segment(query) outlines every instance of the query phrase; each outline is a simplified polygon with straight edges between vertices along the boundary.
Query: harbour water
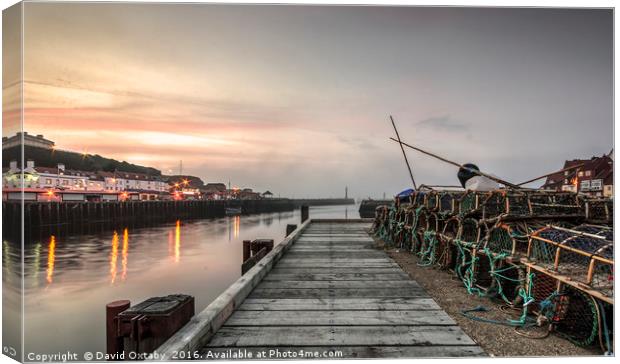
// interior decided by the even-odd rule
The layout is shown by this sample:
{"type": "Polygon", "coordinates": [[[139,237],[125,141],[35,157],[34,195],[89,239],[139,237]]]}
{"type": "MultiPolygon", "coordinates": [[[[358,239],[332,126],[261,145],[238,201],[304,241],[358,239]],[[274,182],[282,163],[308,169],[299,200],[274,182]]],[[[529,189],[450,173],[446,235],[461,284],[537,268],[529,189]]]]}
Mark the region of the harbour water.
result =
{"type": "MultiPolygon", "coordinates": [[[[24,322],[25,332],[24,353],[47,353],[72,351],[77,353],[105,351],[105,304],[118,299],[130,299],[133,305],[153,296],[181,293],[194,295],[197,313],[202,310],[240,276],[243,240],[262,238],[274,239],[277,244],[285,237],[286,224],[300,224],[300,210],[292,212],[273,213],[171,223],[155,227],[135,229],[120,229],[101,234],[63,237],[50,236],[40,241],[26,242],[24,260],[24,322]]],[[[4,240],[3,248],[4,317],[19,318],[20,259],[19,255],[20,243],[4,240]],[[6,301],[8,292],[15,299],[6,301]]],[[[358,205],[310,207],[310,218],[359,218],[358,205]]],[[[17,334],[4,331],[10,336],[17,334]]]]}

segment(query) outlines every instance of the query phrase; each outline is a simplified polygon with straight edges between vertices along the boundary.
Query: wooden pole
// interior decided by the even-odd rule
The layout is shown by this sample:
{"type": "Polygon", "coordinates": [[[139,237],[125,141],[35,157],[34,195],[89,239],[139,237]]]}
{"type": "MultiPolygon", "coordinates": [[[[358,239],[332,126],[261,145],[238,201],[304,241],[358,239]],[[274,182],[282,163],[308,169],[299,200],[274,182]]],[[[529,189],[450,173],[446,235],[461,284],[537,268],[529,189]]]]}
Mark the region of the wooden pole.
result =
{"type": "Polygon", "coordinates": [[[585,165],[586,164],[582,163],[571,167],[569,167],[550,173],[544,175],[539,177],[528,180],[529,181],[522,182],[516,185],[521,186],[538,180],[552,175],[558,173],[562,173],[570,170],[579,168],[585,165]]]}
{"type": "Polygon", "coordinates": [[[302,205],[301,208],[301,223],[303,224],[309,217],[309,206],[305,205],[302,205]]]}
{"type": "Polygon", "coordinates": [[[426,151],[406,143],[393,138],[389,138],[392,140],[417,151],[430,156],[457,167],[469,170],[473,173],[486,177],[494,181],[509,187],[516,189],[521,189],[521,187],[496,177],[487,174],[477,170],[468,168],[460,164],[426,151]]]}
{"type": "Polygon", "coordinates": [[[130,307],[130,300],[120,300],[106,304],[106,350],[107,354],[116,354],[123,351],[123,341],[118,335],[118,322],[116,319],[119,314],[130,307]]]}
{"type": "Polygon", "coordinates": [[[412,172],[412,170],[409,163],[402,143],[397,129],[394,120],[392,116],[390,114],[390,119],[395,132],[397,137],[400,144],[401,150],[407,166],[410,176],[414,189],[415,190],[417,190],[416,182],[415,181],[412,172]]]}

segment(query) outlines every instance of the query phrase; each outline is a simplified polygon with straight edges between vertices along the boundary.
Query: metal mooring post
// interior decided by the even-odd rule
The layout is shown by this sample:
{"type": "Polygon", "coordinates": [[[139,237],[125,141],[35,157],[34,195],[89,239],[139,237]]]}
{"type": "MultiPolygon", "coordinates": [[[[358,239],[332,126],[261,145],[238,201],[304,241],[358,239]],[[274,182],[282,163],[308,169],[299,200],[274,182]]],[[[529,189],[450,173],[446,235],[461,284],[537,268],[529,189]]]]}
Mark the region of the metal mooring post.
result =
{"type": "Polygon", "coordinates": [[[302,205],[301,208],[301,223],[303,224],[309,217],[309,206],[305,205],[302,205]]]}

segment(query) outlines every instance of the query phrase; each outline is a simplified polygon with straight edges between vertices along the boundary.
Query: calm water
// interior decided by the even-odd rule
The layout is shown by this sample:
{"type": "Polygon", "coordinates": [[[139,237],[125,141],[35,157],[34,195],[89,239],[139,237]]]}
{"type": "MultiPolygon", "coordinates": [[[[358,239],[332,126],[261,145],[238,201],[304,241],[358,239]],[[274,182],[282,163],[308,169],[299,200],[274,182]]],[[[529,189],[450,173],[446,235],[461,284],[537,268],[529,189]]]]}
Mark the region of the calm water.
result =
{"type": "MultiPolygon", "coordinates": [[[[87,351],[105,351],[105,304],[118,299],[129,299],[134,305],[150,297],[178,293],[194,295],[198,313],[240,276],[240,266],[242,258],[242,239],[273,238],[277,243],[283,239],[287,223],[300,224],[300,210],[294,212],[274,213],[175,223],[140,229],[121,229],[102,234],[59,238],[54,236],[27,244],[25,255],[25,302],[24,306],[25,352],[46,353],[70,350],[80,353],[87,351]]],[[[17,318],[19,277],[19,246],[4,240],[3,245],[3,259],[4,307],[5,319],[17,318]]],[[[310,207],[310,218],[358,218],[358,205],[340,206],[310,207]]]]}

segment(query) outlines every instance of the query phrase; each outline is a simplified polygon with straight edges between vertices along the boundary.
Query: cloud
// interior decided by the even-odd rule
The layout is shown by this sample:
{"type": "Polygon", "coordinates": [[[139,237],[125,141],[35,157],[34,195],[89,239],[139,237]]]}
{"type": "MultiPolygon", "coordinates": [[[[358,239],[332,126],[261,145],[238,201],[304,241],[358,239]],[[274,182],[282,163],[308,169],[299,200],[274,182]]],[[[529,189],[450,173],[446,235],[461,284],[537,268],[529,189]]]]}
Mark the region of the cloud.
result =
{"type": "Polygon", "coordinates": [[[444,131],[463,132],[470,130],[470,124],[462,122],[453,120],[451,116],[447,115],[442,116],[434,117],[430,117],[422,120],[416,123],[417,126],[444,131]]]}

